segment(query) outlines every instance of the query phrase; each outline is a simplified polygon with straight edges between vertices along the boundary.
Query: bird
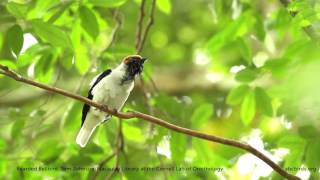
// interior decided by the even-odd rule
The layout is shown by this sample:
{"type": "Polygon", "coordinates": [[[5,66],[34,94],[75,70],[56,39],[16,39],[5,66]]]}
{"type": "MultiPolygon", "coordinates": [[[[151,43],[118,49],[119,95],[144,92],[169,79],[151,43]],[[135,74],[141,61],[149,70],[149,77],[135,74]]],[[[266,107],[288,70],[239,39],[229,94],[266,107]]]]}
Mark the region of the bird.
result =
{"type": "MultiPolygon", "coordinates": [[[[87,98],[92,100],[95,102],[100,103],[112,110],[119,112],[123,106],[128,98],[131,92],[134,87],[134,81],[136,77],[142,73],[144,65],[144,61],[148,59],[138,55],[130,55],[125,57],[119,65],[113,69],[108,69],[96,76],[90,83],[90,87],[87,98]]],[[[106,113],[94,107],[90,107],[88,104],[84,104],[82,110],[81,127],[78,133],[76,138],[76,142],[80,147],[84,148],[88,142],[90,138],[96,127],[110,119],[112,115],[106,113]]]]}

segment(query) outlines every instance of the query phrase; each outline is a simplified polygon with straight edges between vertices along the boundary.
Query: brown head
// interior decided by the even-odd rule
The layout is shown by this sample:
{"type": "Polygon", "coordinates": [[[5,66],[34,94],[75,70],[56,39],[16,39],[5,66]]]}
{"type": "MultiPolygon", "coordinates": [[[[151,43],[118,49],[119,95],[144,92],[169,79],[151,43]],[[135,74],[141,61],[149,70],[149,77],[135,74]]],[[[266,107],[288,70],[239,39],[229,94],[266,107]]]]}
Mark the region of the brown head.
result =
{"type": "Polygon", "coordinates": [[[141,73],[143,69],[143,65],[144,63],[147,58],[144,58],[139,55],[132,55],[128,56],[123,59],[123,63],[125,64],[127,69],[126,69],[128,76],[130,76],[134,77],[136,75],[141,73]]]}

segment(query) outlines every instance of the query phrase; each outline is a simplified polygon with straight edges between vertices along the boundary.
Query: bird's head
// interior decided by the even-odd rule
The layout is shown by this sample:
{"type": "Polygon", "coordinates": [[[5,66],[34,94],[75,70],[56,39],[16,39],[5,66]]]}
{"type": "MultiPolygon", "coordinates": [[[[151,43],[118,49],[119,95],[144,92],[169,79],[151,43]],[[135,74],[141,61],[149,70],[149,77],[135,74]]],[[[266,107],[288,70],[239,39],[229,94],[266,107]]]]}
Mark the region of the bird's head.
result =
{"type": "Polygon", "coordinates": [[[131,76],[134,77],[134,76],[142,73],[144,63],[147,58],[144,58],[139,55],[131,55],[124,58],[123,63],[126,67],[126,71],[130,77],[131,76]]]}

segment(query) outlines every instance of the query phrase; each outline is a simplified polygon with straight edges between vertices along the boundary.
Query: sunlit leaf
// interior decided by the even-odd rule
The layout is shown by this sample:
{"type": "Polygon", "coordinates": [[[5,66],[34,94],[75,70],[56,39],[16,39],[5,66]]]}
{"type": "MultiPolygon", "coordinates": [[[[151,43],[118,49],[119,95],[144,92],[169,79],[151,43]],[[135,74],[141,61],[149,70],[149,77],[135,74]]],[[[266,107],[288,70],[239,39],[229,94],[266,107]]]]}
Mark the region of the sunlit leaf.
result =
{"type": "Polygon", "coordinates": [[[272,59],[268,60],[264,66],[264,68],[265,68],[271,71],[272,75],[276,76],[277,77],[281,77],[285,75],[287,70],[288,70],[287,67],[289,63],[289,60],[287,59],[282,58],[280,59],[272,59]]]}
{"type": "Polygon", "coordinates": [[[166,14],[170,14],[171,12],[171,1],[169,0],[162,0],[155,2],[157,3],[157,7],[158,7],[160,11],[164,12],[166,14]]]}
{"type": "Polygon", "coordinates": [[[254,21],[250,15],[250,13],[245,13],[241,15],[241,16],[224,28],[218,33],[213,36],[208,42],[206,46],[211,53],[214,53],[228,43],[232,41],[236,40],[236,38],[240,37],[247,33],[253,24],[254,21]]]}
{"type": "Polygon", "coordinates": [[[18,18],[26,18],[26,15],[28,10],[28,6],[24,4],[21,4],[13,2],[9,2],[6,6],[7,10],[13,15],[18,18]]]}
{"type": "Polygon", "coordinates": [[[87,7],[83,6],[82,5],[79,9],[80,16],[81,20],[81,24],[84,30],[94,39],[96,39],[99,33],[99,26],[95,15],[92,10],[87,7]]]}
{"type": "Polygon", "coordinates": [[[271,116],[273,115],[273,111],[271,102],[271,98],[269,96],[265,91],[265,90],[259,87],[258,86],[255,90],[256,100],[257,108],[261,110],[265,115],[271,116]]]}
{"type": "Polygon", "coordinates": [[[74,59],[77,70],[82,74],[85,74],[88,70],[90,66],[90,60],[88,56],[88,51],[86,47],[82,45],[79,45],[75,50],[75,59],[74,59]]]}
{"type": "Polygon", "coordinates": [[[285,167],[299,167],[304,153],[305,143],[306,145],[305,140],[300,137],[296,135],[287,135],[283,137],[278,141],[278,146],[281,147],[287,148],[291,151],[290,152],[285,158],[285,167]]]}
{"type": "Polygon", "coordinates": [[[255,29],[256,35],[260,41],[264,41],[266,34],[264,25],[262,17],[259,15],[257,16],[256,17],[255,29]]]}
{"type": "Polygon", "coordinates": [[[97,6],[108,7],[118,7],[124,4],[127,0],[89,0],[89,4],[90,3],[97,6]]]}
{"type": "Polygon", "coordinates": [[[41,37],[44,40],[50,43],[55,46],[61,47],[68,48],[72,49],[72,46],[71,41],[67,33],[65,32],[60,28],[54,25],[44,22],[40,20],[33,20],[32,22],[32,26],[34,29],[37,35],[41,37]]]}
{"type": "Polygon", "coordinates": [[[252,60],[252,52],[250,47],[249,46],[248,42],[243,38],[238,38],[238,46],[241,54],[248,64],[249,65],[251,64],[252,60]]]}
{"type": "Polygon", "coordinates": [[[249,91],[251,92],[248,92],[244,98],[244,99],[241,105],[241,119],[244,125],[249,125],[253,119],[255,115],[256,111],[256,105],[255,96],[255,92],[253,91],[249,91]]]}
{"type": "Polygon", "coordinates": [[[48,12],[51,7],[57,6],[60,2],[59,0],[47,0],[43,1],[39,0],[41,1],[35,1],[35,3],[34,8],[31,9],[28,13],[28,14],[27,18],[30,19],[43,18],[46,13],[48,12]]]}
{"type": "Polygon", "coordinates": [[[35,75],[36,79],[42,82],[47,83],[51,80],[54,70],[53,66],[54,66],[56,58],[55,55],[48,51],[46,52],[44,52],[40,59],[39,59],[35,65],[35,75]]]}
{"type": "Polygon", "coordinates": [[[127,139],[131,141],[138,142],[142,142],[144,139],[143,135],[140,128],[130,125],[127,123],[123,123],[123,133],[126,138],[127,139]]]}
{"type": "Polygon", "coordinates": [[[213,105],[211,104],[201,104],[200,106],[196,108],[192,115],[191,120],[192,123],[194,127],[199,127],[204,124],[212,116],[213,112],[213,105]]]}
{"type": "Polygon", "coordinates": [[[18,68],[17,67],[14,61],[12,60],[0,59],[0,64],[8,67],[9,68],[14,70],[18,68]]]}
{"type": "Polygon", "coordinates": [[[8,38],[8,42],[12,51],[14,52],[16,56],[18,56],[21,50],[23,43],[23,32],[20,26],[16,24],[17,25],[14,25],[9,29],[7,34],[8,38]]]}
{"type": "Polygon", "coordinates": [[[249,89],[249,86],[245,85],[242,85],[238,87],[232,89],[228,95],[227,98],[226,102],[231,105],[235,105],[240,104],[243,99],[246,95],[249,89]]]}
{"type": "Polygon", "coordinates": [[[256,79],[257,75],[257,72],[251,69],[247,68],[245,69],[244,69],[238,72],[236,75],[235,79],[238,81],[247,83],[252,81],[256,79]]]}

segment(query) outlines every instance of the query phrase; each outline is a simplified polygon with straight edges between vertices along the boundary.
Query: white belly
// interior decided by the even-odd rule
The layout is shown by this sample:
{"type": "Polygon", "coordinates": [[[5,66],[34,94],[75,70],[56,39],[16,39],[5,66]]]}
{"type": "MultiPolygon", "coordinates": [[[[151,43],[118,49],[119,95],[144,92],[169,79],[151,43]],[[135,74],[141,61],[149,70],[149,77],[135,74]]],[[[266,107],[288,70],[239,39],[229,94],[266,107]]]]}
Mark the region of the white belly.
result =
{"type": "Polygon", "coordinates": [[[127,84],[120,85],[120,81],[113,82],[116,80],[110,76],[103,79],[94,87],[92,92],[93,96],[93,101],[103,104],[107,106],[112,109],[115,109],[120,110],[126,101],[132,89],[133,89],[134,83],[133,81],[127,84]]]}

